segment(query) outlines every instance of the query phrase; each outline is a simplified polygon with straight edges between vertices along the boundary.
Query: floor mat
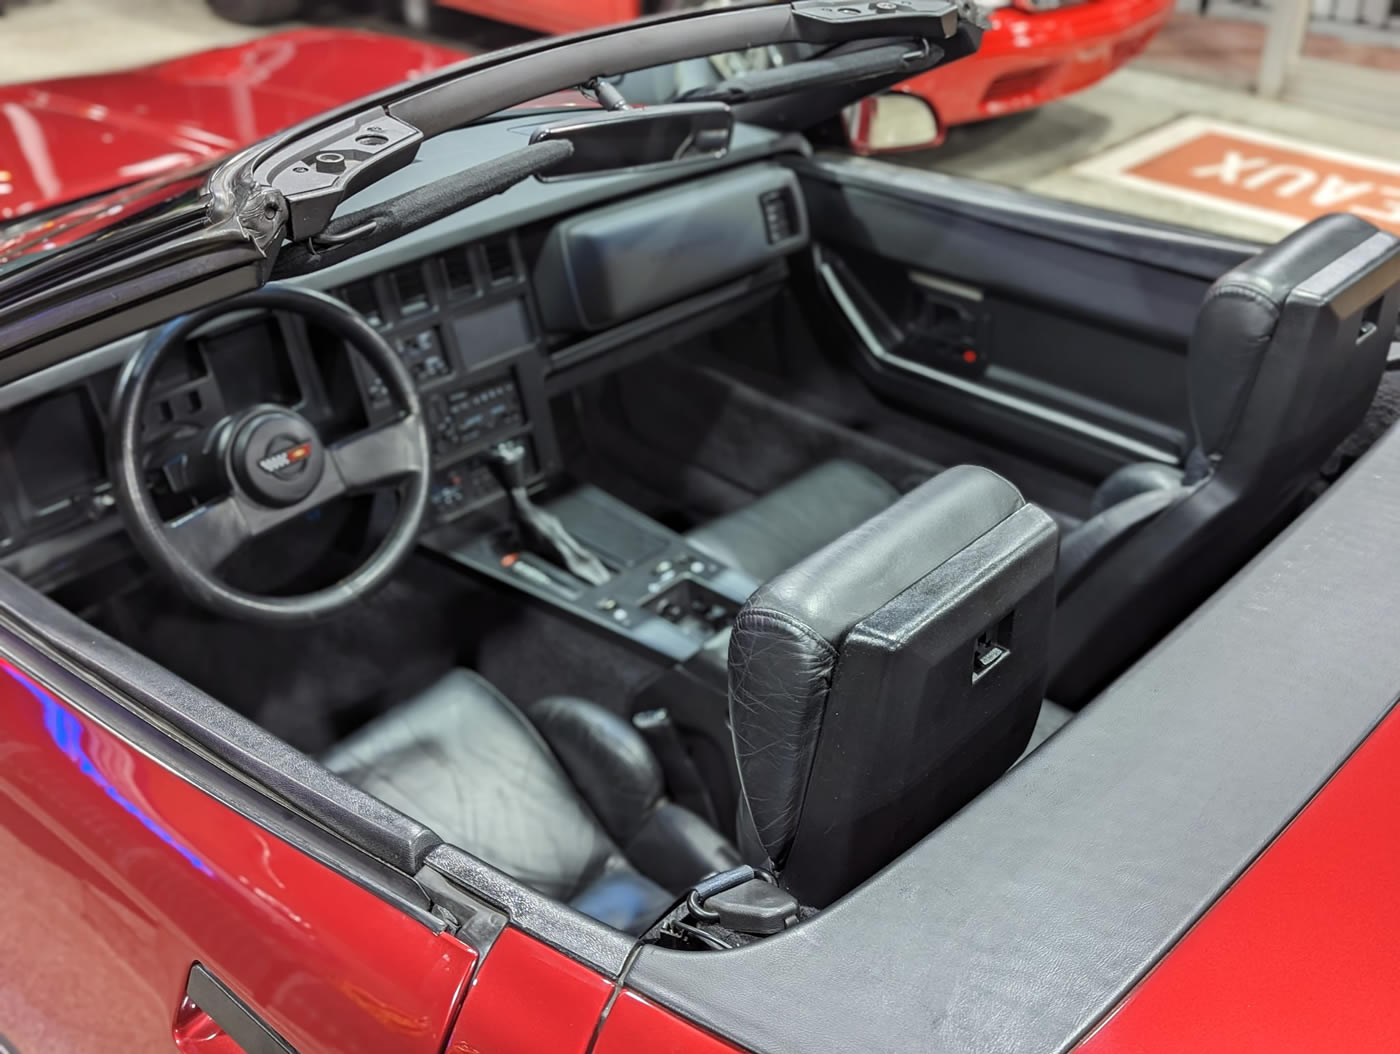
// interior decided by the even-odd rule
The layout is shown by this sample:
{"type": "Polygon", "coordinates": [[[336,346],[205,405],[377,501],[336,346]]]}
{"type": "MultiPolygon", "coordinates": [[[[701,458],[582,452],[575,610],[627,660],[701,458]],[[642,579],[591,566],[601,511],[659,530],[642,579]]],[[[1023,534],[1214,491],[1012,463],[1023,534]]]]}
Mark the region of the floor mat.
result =
{"type": "Polygon", "coordinates": [[[166,586],[151,584],[108,605],[99,616],[101,627],[304,752],[314,754],[429,685],[455,664],[461,641],[458,627],[469,614],[474,591],[449,585],[428,566],[413,560],[386,588],[330,620],[289,630],[226,619],[197,607],[166,586]]]}

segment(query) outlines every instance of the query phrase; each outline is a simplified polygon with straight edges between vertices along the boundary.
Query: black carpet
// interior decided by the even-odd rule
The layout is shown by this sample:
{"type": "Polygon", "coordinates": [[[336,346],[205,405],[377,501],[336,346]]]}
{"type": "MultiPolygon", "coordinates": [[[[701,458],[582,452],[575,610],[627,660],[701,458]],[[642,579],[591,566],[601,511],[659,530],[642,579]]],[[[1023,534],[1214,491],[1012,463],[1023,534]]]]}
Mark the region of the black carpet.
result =
{"type": "Polygon", "coordinates": [[[653,663],[551,613],[528,609],[514,597],[424,557],[413,557],[386,588],[334,618],[306,627],[270,627],[220,618],[192,604],[166,585],[153,582],[104,604],[95,621],[104,629],[306,753],[316,755],[364,724],[418,694],[457,664],[477,669],[522,707],[547,694],[579,694],[622,711],[634,689],[660,671],[653,663]]]}

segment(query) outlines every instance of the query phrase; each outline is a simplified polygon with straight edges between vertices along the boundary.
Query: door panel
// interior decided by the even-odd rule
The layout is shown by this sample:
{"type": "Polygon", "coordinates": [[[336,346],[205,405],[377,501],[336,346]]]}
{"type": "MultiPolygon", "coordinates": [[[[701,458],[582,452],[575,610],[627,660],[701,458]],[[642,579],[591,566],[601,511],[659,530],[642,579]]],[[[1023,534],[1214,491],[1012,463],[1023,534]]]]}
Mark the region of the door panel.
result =
{"type": "Polygon", "coordinates": [[[6,635],[0,649],[0,730],[0,885],[6,909],[0,913],[0,1018],[18,1054],[169,1050],[194,963],[199,962],[299,1054],[439,1053],[477,956],[472,950],[401,907],[383,899],[228,807],[93,718],[94,706],[113,720],[132,718],[38,653],[6,635]]]}
{"type": "Polygon", "coordinates": [[[820,255],[818,273],[834,307],[858,338],[866,379],[880,394],[1013,449],[1035,454],[1090,481],[1123,464],[1144,459],[1179,464],[1191,444],[1184,357],[1196,314],[1211,282],[1257,248],[967,181],[868,160],[823,157],[800,166],[820,255]]]}
{"type": "Polygon", "coordinates": [[[600,1016],[614,988],[611,980],[516,929],[506,928],[490,947],[452,1034],[446,1054],[587,1054],[600,1016]]]}
{"type": "Polygon", "coordinates": [[[738,1054],[740,1049],[717,1038],[632,991],[622,991],[607,1015],[592,1054],[738,1054]]]}

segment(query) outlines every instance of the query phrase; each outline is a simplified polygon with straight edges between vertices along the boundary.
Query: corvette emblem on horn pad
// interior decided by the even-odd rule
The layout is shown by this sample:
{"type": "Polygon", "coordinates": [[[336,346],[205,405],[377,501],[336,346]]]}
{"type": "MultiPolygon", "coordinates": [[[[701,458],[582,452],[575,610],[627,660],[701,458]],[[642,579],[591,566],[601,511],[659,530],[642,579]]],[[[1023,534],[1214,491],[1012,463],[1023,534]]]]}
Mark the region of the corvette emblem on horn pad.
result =
{"type": "Polygon", "coordinates": [[[259,468],[268,473],[281,476],[289,469],[299,465],[308,459],[312,451],[312,442],[307,440],[269,454],[258,461],[259,468]]]}

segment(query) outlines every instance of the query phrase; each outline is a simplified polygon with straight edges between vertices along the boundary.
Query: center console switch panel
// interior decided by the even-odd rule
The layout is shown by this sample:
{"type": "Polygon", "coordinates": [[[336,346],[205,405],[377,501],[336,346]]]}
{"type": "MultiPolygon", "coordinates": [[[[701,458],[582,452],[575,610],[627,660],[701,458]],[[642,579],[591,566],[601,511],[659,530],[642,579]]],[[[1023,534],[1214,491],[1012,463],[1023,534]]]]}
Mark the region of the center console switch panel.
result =
{"type": "Polygon", "coordinates": [[[774,164],[745,168],[697,183],[680,185],[565,220],[555,227],[545,242],[533,275],[544,327],[555,332],[599,331],[751,272],[810,243],[807,217],[797,178],[788,170],[774,164]]]}
{"type": "MultiPolygon", "coordinates": [[[[679,577],[657,591],[656,595],[645,601],[642,607],[705,641],[730,626],[740,606],[733,600],[717,592],[703,582],[690,577],[679,577]]],[[[703,569],[704,563],[696,559],[691,566],[703,569]]]]}

